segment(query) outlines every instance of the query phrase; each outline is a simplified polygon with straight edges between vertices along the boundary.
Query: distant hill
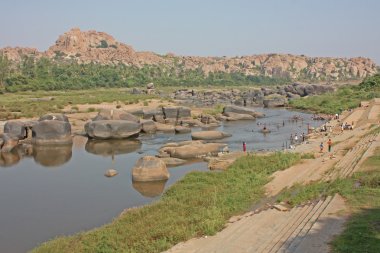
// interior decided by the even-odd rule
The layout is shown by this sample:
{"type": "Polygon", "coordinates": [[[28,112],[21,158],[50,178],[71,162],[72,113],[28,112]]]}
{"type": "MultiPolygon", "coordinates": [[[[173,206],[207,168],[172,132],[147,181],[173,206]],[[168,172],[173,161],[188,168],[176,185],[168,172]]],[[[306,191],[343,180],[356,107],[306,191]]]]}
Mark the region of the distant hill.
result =
{"type": "Polygon", "coordinates": [[[93,31],[82,31],[78,28],[74,28],[59,37],[54,45],[44,52],[40,52],[33,48],[8,47],[0,49],[0,54],[8,58],[9,62],[15,66],[27,58],[35,62],[41,59],[46,58],[55,63],[66,63],[87,64],[92,63],[111,66],[122,65],[136,69],[149,68],[144,74],[149,75],[155,71],[155,74],[142,80],[148,81],[157,77],[157,72],[168,73],[164,79],[171,83],[170,77],[175,76],[176,80],[186,79],[187,73],[196,73],[198,82],[201,82],[201,77],[215,79],[222,79],[228,75],[232,75],[231,81],[243,79],[252,80],[259,78],[269,78],[294,81],[323,82],[334,81],[359,80],[377,73],[377,65],[370,59],[361,57],[349,58],[315,57],[309,57],[302,55],[278,54],[266,54],[236,57],[210,57],[188,56],[177,56],[173,54],[160,55],[152,52],[137,52],[130,46],[117,41],[108,33],[93,31]]]}

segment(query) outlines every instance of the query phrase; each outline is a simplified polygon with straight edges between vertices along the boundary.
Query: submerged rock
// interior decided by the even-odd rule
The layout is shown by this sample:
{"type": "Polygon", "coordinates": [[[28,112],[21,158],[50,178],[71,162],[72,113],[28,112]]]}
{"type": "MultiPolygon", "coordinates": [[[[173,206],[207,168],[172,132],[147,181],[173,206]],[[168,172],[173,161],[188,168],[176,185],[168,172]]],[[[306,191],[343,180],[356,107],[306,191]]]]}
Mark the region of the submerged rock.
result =
{"type": "Polygon", "coordinates": [[[104,175],[107,177],[113,177],[117,175],[118,174],[117,170],[113,169],[110,169],[106,171],[104,175]]]}
{"type": "Polygon", "coordinates": [[[250,115],[254,117],[262,117],[265,115],[259,112],[258,112],[251,108],[243,107],[231,105],[228,105],[223,108],[223,114],[229,113],[246,114],[250,115]]]}

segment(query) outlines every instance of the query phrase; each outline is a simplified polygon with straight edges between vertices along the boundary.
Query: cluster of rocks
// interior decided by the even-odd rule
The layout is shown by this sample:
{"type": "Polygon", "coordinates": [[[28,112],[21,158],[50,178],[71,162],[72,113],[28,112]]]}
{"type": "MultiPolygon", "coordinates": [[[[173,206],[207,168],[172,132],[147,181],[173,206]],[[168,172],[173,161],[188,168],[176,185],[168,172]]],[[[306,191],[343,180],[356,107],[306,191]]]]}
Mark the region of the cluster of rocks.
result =
{"type": "Polygon", "coordinates": [[[333,91],[333,87],[328,85],[314,84],[306,84],[292,83],[294,84],[283,86],[279,86],[272,88],[250,89],[246,91],[242,91],[238,89],[220,90],[216,90],[196,91],[192,89],[180,89],[175,91],[171,94],[171,98],[181,101],[186,104],[193,104],[210,106],[217,104],[231,104],[247,106],[281,107],[287,105],[289,100],[307,96],[321,94],[333,91]]]}
{"type": "Polygon", "coordinates": [[[49,114],[41,117],[36,121],[7,121],[4,126],[3,136],[0,141],[1,152],[10,152],[18,145],[21,140],[29,139],[32,144],[39,145],[68,145],[72,144],[71,127],[67,117],[62,114],[49,114]]]}

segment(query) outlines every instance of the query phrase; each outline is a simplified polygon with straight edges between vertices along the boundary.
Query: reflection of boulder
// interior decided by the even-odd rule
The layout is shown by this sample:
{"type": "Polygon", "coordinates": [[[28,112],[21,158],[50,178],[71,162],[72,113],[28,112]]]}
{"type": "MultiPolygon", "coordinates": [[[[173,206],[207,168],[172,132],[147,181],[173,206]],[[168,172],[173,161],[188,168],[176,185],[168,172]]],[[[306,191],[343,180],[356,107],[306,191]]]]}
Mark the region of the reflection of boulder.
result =
{"type": "Polygon", "coordinates": [[[33,156],[35,161],[40,164],[47,167],[58,166],[62,165],[66,163],[71,159],[72,155],[72,146],[70,143],[70,145],[48,146],[43,146],[37,145],[33,146],[33,156]]]}
{"type": "Polygon", "coordinates": [[[18,151],[19,150],[13,149],[12,151],[8,152],[0,152],[0,166],[3,167],[11,166],[16,164],[20,161],[21,157],[18,151]]]}
{"type": "Polygon", "coordinates": [[[88,152],[96,155],[109,156],[121,154],[125,154],[137,151],[141,148],[141,142],[137,140],[96,140],[88,139],[84,149],[88,152]]]}
{"type": "Polygon", "coordinates": [[[132,185],[134,188],[136,190],[142,195],[146,197],[155,197],[161,195],[164,190],[167,180],[160,180],[162,181],[144,182],[134,181],[133,180],[132,185]]]}

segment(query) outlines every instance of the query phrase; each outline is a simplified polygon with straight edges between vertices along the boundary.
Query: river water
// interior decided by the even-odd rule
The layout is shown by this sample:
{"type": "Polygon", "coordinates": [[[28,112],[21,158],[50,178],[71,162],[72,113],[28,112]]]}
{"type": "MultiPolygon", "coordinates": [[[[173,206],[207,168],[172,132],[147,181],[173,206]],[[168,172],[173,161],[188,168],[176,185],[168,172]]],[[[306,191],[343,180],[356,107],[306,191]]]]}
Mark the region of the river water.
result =
{"type": "MultiPolygon", "coordinates": [[[[67,235],[97,227],[110,222],[126,208],[140,206],[157,200],[165,189],[191,171],[207,171],[207,163],[199,162],[169,168],[170,178],[167,182],[136,184],[131,181],[131,171],[138,158],[147,155],[156,155],[159,147],[168,142],[174,142],[192,139],[190,134],[166,134],[158,133],[154,135],[141,135],[137,141],[101,142],[88,141],[85,137],[76,137],[74,145],[70,147],[62,147],[34,149],[31,155],[20,158],[16,155],[11,157],[0,157],[0,252],[25,252],[37,246],[41,243],[60,235],[67,235]],[[117,169],[119,173],[116,177],[108,178],[104,176],[105,171],[111,168],[117,169]]],[[[232,137],[220,141],[228,144],[231,151],[242,149],[242,142],[246,141],[248,151],[273,150],[280,150],[289,144],[290,135],[307,133],[307,125],[314,126],[320,125],[321,122],[311,120],[311,115],[282,109],[256,109],[266,114],[265,118],[258,119],[254,121],[245,121],[227,122],[215,129],[231,133],[232,137]],[[260,132],[264,123],[272,132],[265,135],[260,132]],[[305,119],[296,121],[290,120],[295,114],[305,119]]],[[[194,128],[193,131],[202,130],[194,128]]]]}

